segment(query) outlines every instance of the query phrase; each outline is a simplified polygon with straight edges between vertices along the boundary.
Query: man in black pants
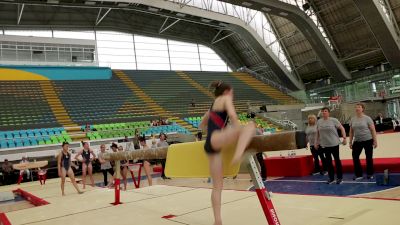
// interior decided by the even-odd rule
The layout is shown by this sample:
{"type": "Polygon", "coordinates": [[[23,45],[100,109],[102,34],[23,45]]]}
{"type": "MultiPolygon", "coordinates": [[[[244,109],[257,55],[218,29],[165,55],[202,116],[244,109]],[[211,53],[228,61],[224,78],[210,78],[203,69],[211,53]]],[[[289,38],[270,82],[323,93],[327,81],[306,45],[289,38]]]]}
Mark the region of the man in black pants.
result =
{"type": "MultiPolygon", "coordinates": [[[[159,136],[159,140],[157,144],[157,147],[168,147],[169,145],[167,141],[166,142],[167,137],[166,134],[161,132],[159,136]]],[[[166,177],[164,171],[165,171],[165,167],[166,159],[162,159],[160,160],[162,167],[162,176],[161,174],[162,179],[171,179],[168,177],[166,177]]]]}
{"type": "Polygon", "coordinates": [[[339,152],[339,147],[340,141],[337,129],[340,129],[342,134],[343,139],[342,144],[345,145],[347,144],[346,133],[344,128],[339,121],[335,118],[330,117],[330,109],[325,107],[321,109],[323,117],[317,121],[317,136],[314,146],[318,151],[320,147],[325,155],[325,159],[328,171],[329,179],[327,182],[327,184],[335,183],[335,170],[332,161],[332,155],[335,161],[336,171],[337,176],[336,184],[341,184],[343,178],[342,167],[339,152]]]}
{"type": "MultiPolygon", "coordinates": [[[[104,144],[103,143],[100,147],[101,152],[99,153],[98,157],[99,161],[101,164],[101,170],[103,174],[104,180],[104,186],[108,186],[108,184],[107,173],[110,173],[112,177],[114,175],[114,171],[112,167],[110,162],[106,160],[103,159],[103,154],[104,154],[106,149],[104,144]]],[[[117,149],[118,146],[114,143],[112,143],[111,148],[117,149]]]]}

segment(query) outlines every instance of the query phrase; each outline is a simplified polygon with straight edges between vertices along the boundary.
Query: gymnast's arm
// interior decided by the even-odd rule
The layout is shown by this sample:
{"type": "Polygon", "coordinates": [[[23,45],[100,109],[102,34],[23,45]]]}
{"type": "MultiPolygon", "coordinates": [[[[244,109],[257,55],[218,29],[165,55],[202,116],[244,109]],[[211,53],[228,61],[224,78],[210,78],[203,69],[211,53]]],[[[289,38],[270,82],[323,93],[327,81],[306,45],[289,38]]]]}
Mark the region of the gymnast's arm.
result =
{"type": "Polygon", "coordinates": [[[237,116],[237,114],[235,108],[233,104],[233,100],[231,96],[226,96],[224,100],[224,105],[227,112],[230,120],[233,125],[236,126],[240,126],[239,120],[237,116]]]}
{"type": "Polygon", "coordinates": [[[206,129],[209,117],[209,111],[207,111],[204,115],[200,124],[199,123],[199,128],[204,131],[206,129]]]}
{"type": "Polygon", "coordinates": [[[100,164],[103,164],[107,162],[103,159],[103,158],[101,153],[99,153],[99,157],[98,157],[100,164]]]}
{"type": "Polygon", "coordinates": [[[61,155],[64,153],[60,152],[57,157],[57,164],[58,170],[58,174],[61,178],[61,155]]]}
{"type": "Polygon", "coordinates": [[[83,150],[81,150],[74,156],[76,157],[74,157],[76,161],[78,161],[82,162],[83,161],[78,159],[78,158],[81,154],[82,156],[83,150]]]}
{"type": "Polygon", "coordinates": [[[93,157],[92,161],[96,160],[96,156],[93,150],[91,149],[89,150],[93,157]]]}

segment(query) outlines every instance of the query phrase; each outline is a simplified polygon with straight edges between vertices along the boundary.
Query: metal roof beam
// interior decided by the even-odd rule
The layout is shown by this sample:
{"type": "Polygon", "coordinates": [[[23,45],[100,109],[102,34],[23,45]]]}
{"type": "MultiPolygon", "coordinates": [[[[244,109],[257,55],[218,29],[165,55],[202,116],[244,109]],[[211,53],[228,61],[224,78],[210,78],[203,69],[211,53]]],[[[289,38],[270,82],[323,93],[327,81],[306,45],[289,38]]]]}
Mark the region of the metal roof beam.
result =
{"type": "Polygon", "coordinates": [[[377,41],[382,49],[383,53],[388,61],[392,67],[396,68],[400,68],[400,40],[395,28],[386,16],[385,12],[380,4],[379,0],[371,0],[367,1],[361,0],[354,0],[355,5],[357,6],[374,35],[377,41]]]}
{"type": "Polygon", "coordinates": [[[179,19],[175,19],[175,21],[174,21],[168,25],[167,26],[167,22],[170,17],[166,17],[166,18],[163,23],[159,30],[159,34],[160,34],[164,32],[170,28],[178,22],[181,20],[179,19]]]}
{"type": "Polygon", "coordinates": [[[18,4],[17,20],[17,25],[19,25],[21,20],[25,5],[26,4],[18,4]]]}
{"type": "Polygon", "coordinates": [[[101,22],[107,15],[111,10],[113,8],[108,8],[106,12],[102,15],[101,14],[103,8],[100,8],[97,16],[95,26],[96,24],[96,26],[100,24],[101,22]]]}
{"type": "Polygon", "coordinates": [[[234,34],[235,34],[234,32],[230,32],[230,33],[223,36],[219,38],[218,38],[222,33],[225,30],[219,30],[217,34],[214,37],[211,42],[211,44],[215,44],[225,39],[234,34]]]}
{"type": "Polygon", "coordinates": [[[277,0],[219,0],[229,3],[247,7],[273,15],[283,17],[292,22],[305,37],[309,42],[312,47],[331,76],[337,81],[343,81],[351,79],[350,73],[342,62],[340,62],[335,54],[331,49],[316,25],[306,13],[296,6],[277,0]]]}

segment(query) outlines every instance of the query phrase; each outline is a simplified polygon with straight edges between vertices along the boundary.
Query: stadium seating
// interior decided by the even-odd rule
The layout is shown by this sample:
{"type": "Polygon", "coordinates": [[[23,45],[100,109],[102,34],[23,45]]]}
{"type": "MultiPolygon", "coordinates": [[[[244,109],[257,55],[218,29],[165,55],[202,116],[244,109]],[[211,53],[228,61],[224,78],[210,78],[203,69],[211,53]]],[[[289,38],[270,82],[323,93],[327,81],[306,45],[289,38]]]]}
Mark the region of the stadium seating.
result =
{"type": "Polygon", "coordinates": [[[65,141],[72,142],[72,140],[68,134],[63,127],[57,127],[53,128],[47,128],[23,130],[7,131],[0,131],[0,148],[2,149],[6,148],[21,147],[26,147],[47,144],[57,144],[61,143],[65,141]]]}
{"type": "Polygon", "coordinates": [[[139,131],[140,135],[150,136],[155,135],[159,135],[161,132],[166,133],[176,133],[191,134],[188,130],[176,124],[160,126],[151,127],[149,123],[143,122],[136,122],[134,123],[130,123],[108,124],[94,125],[93,127],[95,131],[89,132],[86,134],[90,141],[91,140],[103,139],[112,138],[116,138],[128,136],[134,136],[135,130],[139,131]]]}
{"type": "Polygon", "coordinates": [[[124,71],[124,73],[148,95],[163,108],[176,115],[186,115],[199,113],[203,113],[209,106],[212,99],[211,97],[191,86],[188,82],[183,79],[174,71],[124,71]],[[196,104],[196,111],[191,105],[191,100],[194,99],[196,104]]]}
{"type": "Polygon", "coordinates": [[[149,120],[157,115],[149,108],[144,107],[144,102],[130,91],[119,79],[113,78],[109,80],[71,81],[54,81],[55,86],[59,96],[70,116],[73,121],[79,124],[92,123],[100,123],[133,120],[149,120]]]}
{"type": "MultiPolygon", "coordinates": [[[[262,127],[264,131],[265,132],[269,132],[273,133],[277,131],[280,131],[280,129],[276,127],[271,125],[259,118],[255,118],[254,121],[258,127],[262,127]]],[[[183,120],[190,124],[195,128],[198,128],[202,118],[202,117],[197,116],[199,117],[187,117],[183,120]]],[[[244,125],[248,123],[251,119],[246,117],[246,114],[242,113],[240,114],[239,115],[239,119],[242,125],[244,125]]]]}
{"type": "Polygon", "coordinates": [[[22,129],[26,128],[45,127],[53,127],[60,126],[52,112],[44,96],[38,81],[1,81],[0,84],[0,130],[22,129]]]}
{"type": "MultiPolygon", "coordinates": [[[[247,110],[247,103],[250,102],[254,105],[271,104],[276,104],[283,101],[282,92],[275,100],[260,89],[265,85],[259,82],[260,87],[256,87],[253,80],[245,81],[243,73],[239,79],[237,73],[217,72],[186,72],[164,71],[137,71],[128,70],[124,71],[115,71],[111,79],[85,80],[55,80],[43,82],[39,81],[0,81],[0,130],[28,129],[58,127],[70,124],[97,124],[139,121],[148,121],[159,118],[162,110],[168,113],[164,117],[176,116],[180,118],[198,116],[204,113],[209,108],[213,97],[207,92],[210,81],[215,80],[222,80],[232,84],[235,91],[235,104],[238,112],[247,110]],[[121,74],[137,87],[135,92],[120,75],[121,74]],[[192,107],[192,98],[195,105],[192,107]]],[[[20,134],[12,134],[14,138],[21,138],[22,142],[15,142],[9,145],[28,145],[28,141],[24,141],[24,138],[29,138],[29,132],[20,134]]],[[[55,139],[51,140],[44,140],[44,142],[55,142],[55,139]]],[[[48,136],[60,135],[54,132],[48,136]]]]}
{"type": "Polygon", "coordinates": [[[211,81],[216,80],[221,80],[230,84],[231,84],[234,90],[235,100],[242,101],[257,101],[261,103],[272,104],[278,104],[280,103],[276,100],[260,92],[238,79],[234,77],[231,73],[221,72],[186,72],[186,74],[194,80],[201,85],[206,88],[208,87],[211,81]]]}

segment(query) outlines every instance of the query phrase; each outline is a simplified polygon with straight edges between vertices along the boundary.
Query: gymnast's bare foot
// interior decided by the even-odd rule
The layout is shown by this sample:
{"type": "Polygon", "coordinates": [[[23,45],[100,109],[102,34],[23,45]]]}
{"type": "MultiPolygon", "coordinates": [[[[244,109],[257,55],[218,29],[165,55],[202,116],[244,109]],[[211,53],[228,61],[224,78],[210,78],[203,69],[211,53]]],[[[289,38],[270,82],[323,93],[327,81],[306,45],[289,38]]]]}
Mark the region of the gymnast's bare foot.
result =
{"type": "Polygon", "coordinates": [[[222,221],[217,222],[217,221],[213,224],[216,225],[222,225],[222,221]]]}

